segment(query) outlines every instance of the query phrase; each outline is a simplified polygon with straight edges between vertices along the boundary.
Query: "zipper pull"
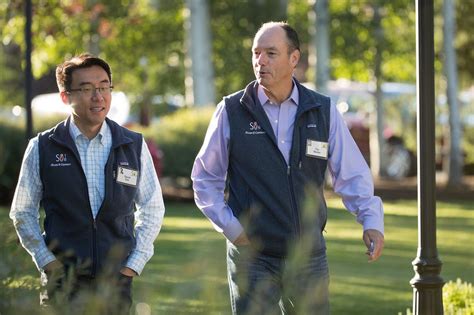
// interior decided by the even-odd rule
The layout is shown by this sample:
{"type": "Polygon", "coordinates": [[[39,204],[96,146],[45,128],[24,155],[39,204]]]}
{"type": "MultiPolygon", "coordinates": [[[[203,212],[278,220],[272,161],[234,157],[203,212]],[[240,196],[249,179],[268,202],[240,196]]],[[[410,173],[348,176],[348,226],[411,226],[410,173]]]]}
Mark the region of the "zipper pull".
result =
{"type": "Polygon", "coordinates": [[[300,170],[302,166],[302,162],[300,160],[299,164],[299,168],[300,170]]]}
{"type": "Polygon", "coordinates": [[[290,175],[290,172],[291,168],[289,164],[287,167],[287,175],[290,175]]]}
{"type": "Polygon", "coordinates": [[[94,231],[95,230],[97,230],[96,220],[94,217],[93,222],[94,231]]]}

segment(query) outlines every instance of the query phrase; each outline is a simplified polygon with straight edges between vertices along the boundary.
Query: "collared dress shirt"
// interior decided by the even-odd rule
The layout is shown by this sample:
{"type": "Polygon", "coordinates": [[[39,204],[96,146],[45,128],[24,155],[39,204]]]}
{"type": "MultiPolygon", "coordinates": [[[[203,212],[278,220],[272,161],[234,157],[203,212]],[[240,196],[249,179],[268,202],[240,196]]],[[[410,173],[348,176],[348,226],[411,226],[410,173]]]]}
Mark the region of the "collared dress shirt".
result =
{"type": "MultiPolygon", "coordinates": [[[[374,189],[372,177],[370,170],[351,135],[342,117],[334,105],[330,107],[330,126],[328,144],[328,168],[332,176],[334,191],[341,196],[346,209],[357,217],[357,221],[363,225],[364,230],[375,229],[384,234],[383,213],[383,207],[381,199],[374,195],[374,189]]],[[[228,146],[230,137],[230,128],[224,100],[218,105],[209,125],[202,147],[195,160],[191,176],[197,206],[210,220],[217,231],[222,232],[228,240],[233,241],[243,232],[243,227],[225,202],[224,195],[229,158],[228,146]]],[[[258,98],[274,130],[279,149],[288,164],[292,140],[294,121],[299,100],[298,90],[295,84],[289,98],[280,104],[272,104],[259,85],[257,92],[258,98]]]]}
{"type": "MultiPolygon", "coordinates": [[[[10,216],[14,223],[21,242],[32,258],[38,269],[42,270],[44,266],[56,259],[54,255],[47,247],[41,233],[41,228],[39,224],[39,208],[43,188],[39,173],[39,162],[38,137],[31,139],[25,152],[17,186],[11,207],[10,216]]],[[[136,241],[136,246],[127,260],[126,267],[130,268],[140,275],[146,263],[154,253],[153,243],[160,231],[165,211],[160,184],[156,175],[151,156],[145,141],[143,141],[141,155],[141,175],[139,179],[135,201],[136,208],[135,215],[135,226],[134,230],[136,241]]],[[[105,195],[105,177],[104,170],[112,145],[112,135],[107,123],[103,123],[98,135],[90,140],[82,134],[71,119],[69,131],[79,152],[82,167],[87,180],[88,192],[93,218],[97,215],[105,195]]]]}

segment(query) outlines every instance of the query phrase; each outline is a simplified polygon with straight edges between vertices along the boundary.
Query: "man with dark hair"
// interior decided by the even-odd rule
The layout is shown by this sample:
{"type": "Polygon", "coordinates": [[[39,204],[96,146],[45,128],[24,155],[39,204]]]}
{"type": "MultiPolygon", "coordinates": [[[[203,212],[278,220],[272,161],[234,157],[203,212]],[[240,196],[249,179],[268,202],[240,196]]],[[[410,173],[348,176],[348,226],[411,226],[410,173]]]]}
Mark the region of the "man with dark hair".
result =
{"type": "Polygon", "coordinates": [[[373,184],[370,171],[341,117],[328,97],[303,87],[292,75],[300,57],[299,42],[296,31],[285,22],[270,22],[264,24],[255,35],[252,48],[252,62],[256,79],[244,89],[226,97],[220,102],[209,125],[203,145],[195,161],[191,175],[197,205],[227,239],[228,276],[233,314],[329,314],[329,277],[323,233],[328,215],[323,193],[324,179],[327,167],[332,174],[335,192],[341,195],[346,208],[357,217],[357,221],[363,225],[363,238],[370,261],[375,261],[381,255],[384,244],[383,206],[380,198],[373,195],[373,184]],[[224,199],[226,184],[228,184],[228,198],[224,199]]]}
{"type": "Polygon", "coordinates": [[[70,59],[57,66],[56,74],[61,100],[72,109],[71,116],[53,128],[41,133],[30,141],[26,150],[10,214],[23,247],[28,251],[40,272],[43,291],[40,295],[42,305],[53,305],[60,308],[71,304],[60,301],[68,301],[91,312],[128,313],[132,302],[131,289],[133,277],[140,274],[154,252],[153,243],[160,230],[164,213],[164,207],[160,185],[154,169],[152,160],[142,135],[131,131],[106,118],[112,99],[112,79],[110,67],[105,61],[89,54],[83,54],[70,59]],[[43,236],[39,222],[39,208],[41,204],[45,211],[43,236]],[[94,304],[90,299],[84,300],[88,293],[89,298],[95,297],[94,304]],[[87,309],[92,305],[96,305],[97,309],[87,309]],[[105,290],[102,284],[110,286],[105,290]],[[115,294],[107,295],[112,290],[115,294]]]}

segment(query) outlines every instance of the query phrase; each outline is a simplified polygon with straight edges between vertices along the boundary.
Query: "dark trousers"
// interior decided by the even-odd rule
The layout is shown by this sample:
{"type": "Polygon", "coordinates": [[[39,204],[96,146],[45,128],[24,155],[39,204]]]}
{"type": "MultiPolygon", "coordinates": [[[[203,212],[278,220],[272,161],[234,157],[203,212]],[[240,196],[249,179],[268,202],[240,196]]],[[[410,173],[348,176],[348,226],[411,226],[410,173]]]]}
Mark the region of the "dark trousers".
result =
{"type": "Polygon", "coordinates": [[[41,279],[40,306],[47,308],[52,308],[60,313],[69,314],[129,314],[130,309],[132,302],[132,278],[121,274],[105,277],[93,277],[76,275],[71,272],[56,272],[51,274],[41,273],[41,279]]]}
{"type": "Polygon", "coordinates": [[[329,274],[325,249],[315,254],[297,257],[281,258],[268,256],[253,252],[250,247],[242,246],[238,247],[227,241],[227,257],[228,277],[232,311],[232,315],[299,314],[312,314],[325,315],[329,314],[329,274]]]}

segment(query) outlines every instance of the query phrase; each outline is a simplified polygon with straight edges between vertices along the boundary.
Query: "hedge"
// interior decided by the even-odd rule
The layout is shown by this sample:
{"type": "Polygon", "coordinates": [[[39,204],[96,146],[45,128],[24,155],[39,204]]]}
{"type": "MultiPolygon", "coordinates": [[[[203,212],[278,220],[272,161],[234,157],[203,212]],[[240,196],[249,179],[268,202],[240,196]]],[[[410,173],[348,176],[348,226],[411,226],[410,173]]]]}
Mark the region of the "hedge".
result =
{"type": "Polygon", "coordinates": [[[163,117],[148,128],[142,131],[145,137],[153,140],[163,152],[163,175],[169,177],[177,178],[182,177],[189,178],[194,160],[203,142],[208,125],[214,111],[215,107],[196,107],[192,108],[185,108],[163,117]]]}
{"type": "Polygon", "coordinates": [[[8,204],[11,202],[18,177],[23,155],[27,142],[25,135],[24,127],[12,123],[8,121],[2,120],[0,123],[0,180],[0,204],[8,204]]]}
{"type": "MultiPolygon", "coordinates": [[[[0,123],[0,204],[10,205],[17,182],[25,149],[28,143],[26,136],[25,122],[12,121],[1,118],[0,123]]],[[[34,122],[35,129],[33,133],[33,137],[38,132],[52,127],[61,119],[57,117],[49,117],[45,119],[36,119],[34,122]]]]}
{"type": "MultiPolygon", "coordinates": [[[[474,292],[472,284],[468,282],[464,282],[458,278],[456,282],[450,281],[444,286],[442,290],[443,296],[442,295],[444,314],[447,315],[474,315],[474,292]]],[[[407,309],[405,315],[413,315],[412,309],[407,309]]],[[[402,311],[397,314],[402,315],[402,311]]]]}

